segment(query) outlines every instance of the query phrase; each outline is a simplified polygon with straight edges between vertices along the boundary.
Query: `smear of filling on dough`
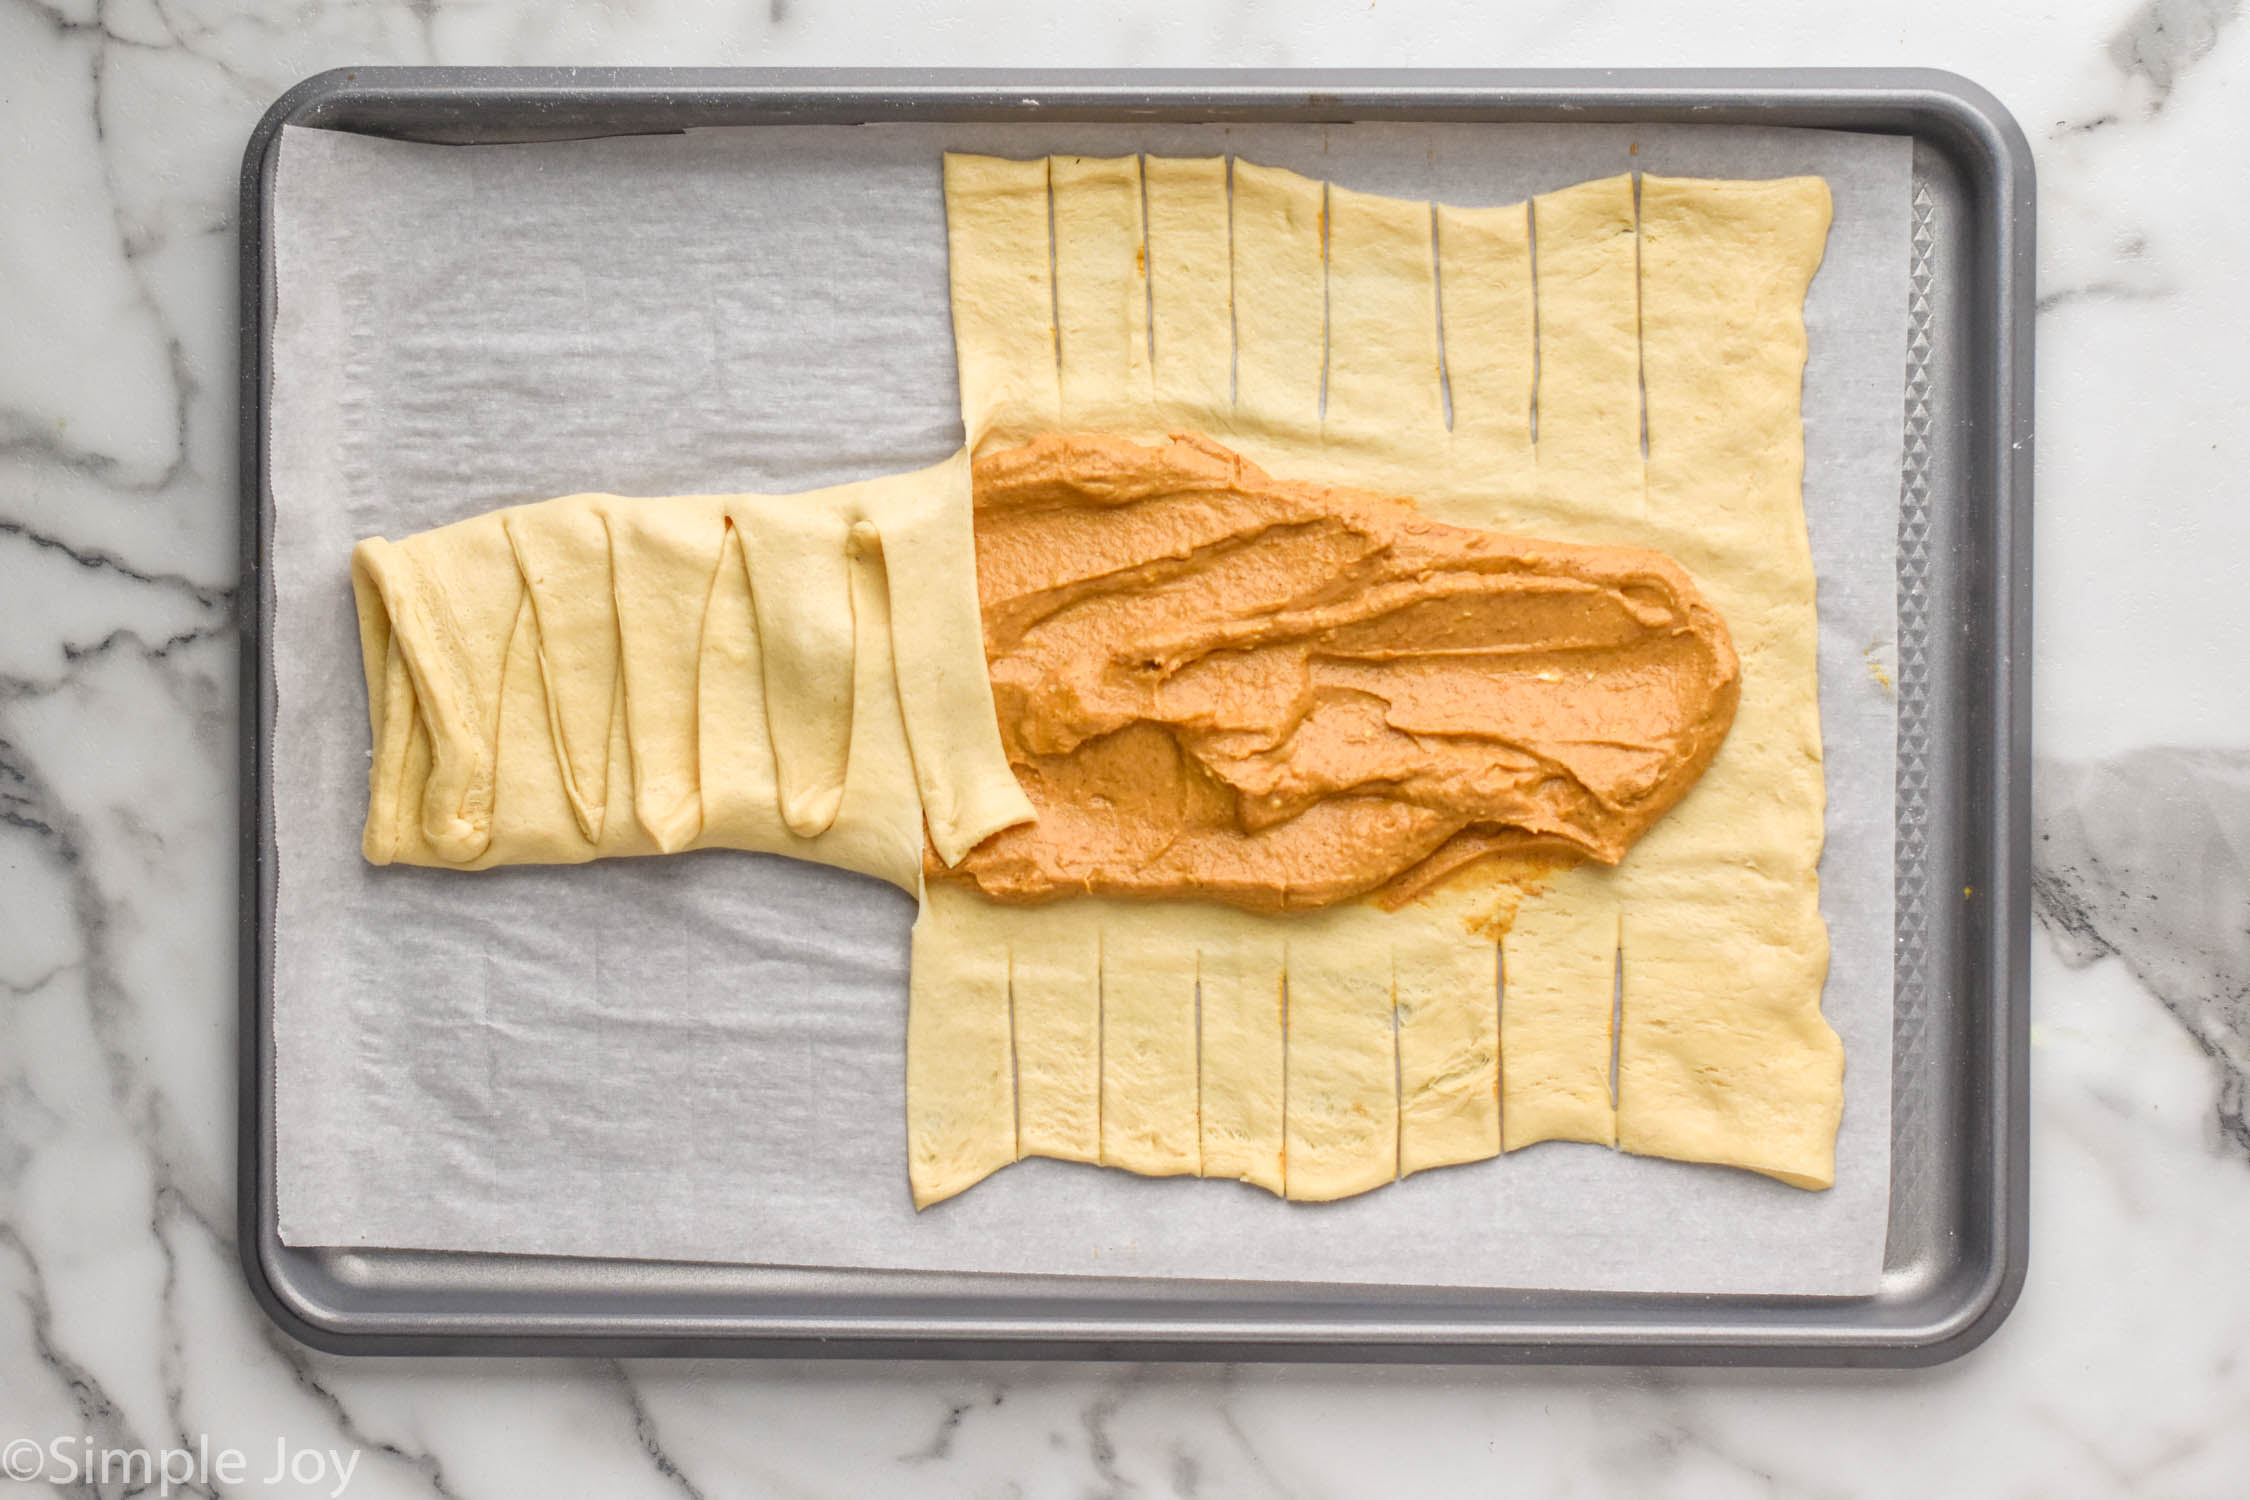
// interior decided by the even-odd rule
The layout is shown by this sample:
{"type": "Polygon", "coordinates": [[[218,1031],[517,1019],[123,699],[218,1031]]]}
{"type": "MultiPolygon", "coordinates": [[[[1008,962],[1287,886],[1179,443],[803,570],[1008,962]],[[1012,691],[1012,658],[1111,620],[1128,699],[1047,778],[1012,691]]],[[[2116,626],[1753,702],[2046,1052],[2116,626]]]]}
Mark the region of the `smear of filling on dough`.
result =
{"type": "Polygon", "coordinates": [[[930,857],[930,876],[968,881],[994,900],[1028,903],[1075,893],[1212,898],[1258,910],[1321,907],[1372,892],[1396,903],[1489,854],[1615,862],[1693,783],[1727,734],[1739,695],[1739,666],[1724,624],[1680,568],[1655,551],[1546,542],[1432,522],[1405,500],[1278,480],[1206,437],[1178,436],[1161,449],[1101,436],[1053,435],[977,460],[974,471],[978,579],[988,660],[1004,747],[1038,819],[988,837],[951,870],[930,857]]]}

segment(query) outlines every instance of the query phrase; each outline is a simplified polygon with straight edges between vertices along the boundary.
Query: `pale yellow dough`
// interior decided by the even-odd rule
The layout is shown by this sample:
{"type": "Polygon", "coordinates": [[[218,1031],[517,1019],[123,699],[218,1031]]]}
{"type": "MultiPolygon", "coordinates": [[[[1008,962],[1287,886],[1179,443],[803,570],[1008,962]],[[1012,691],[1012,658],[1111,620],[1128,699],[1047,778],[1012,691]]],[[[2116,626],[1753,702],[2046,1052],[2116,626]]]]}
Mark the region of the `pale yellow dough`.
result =
{"type": "MultiPolygon", "coordinates": [[[[1843,1056],[1819,1009],[1828,945],[1816,898],[1823,811],[1813,578],[1801,498],[1802,303],[1829,225],[1825,183],[1602,179],[1510,207],[1466,209],[1379,198],[1237,160],[947,158],[945,167],[954,328],[971,453],[1056,430],[1211,434],[1279,476],[1412,495],[1436,519],[1539,536],[1660,548],[1688,568],[1732,629],[1744,681],[1733,732],[1692,793],[1615,869],[1583,866],[1550,878],[1492,937],[1493,893],[1465,880],[1393,914],[1365,905],[1270,917],[1208,904],[1076,900],[1012,909],[950,884],[928,889],[914,935],[907,1074],[910,1182],[921,1207],[1027,1155],[1236,1179],[1297,1199],[1337,1199],[1419,1171],[1558,1139],[1743,1167],[1814,1189],[1831,1182],[1843,1056]]],[[[357,549],[352,561],[373,737],[366,858],[465,869],[721,846],[778,852],[867,872],[919,892],[924,835],[945,862],[1032,813],[1002,754],[983,660],[966,453],[934,469],[794,496],[564,497],[357,549]]]]}
{"type": "Polygon", "coordinates": [[[1298,1199],[1338,1198],[1420,1170],[1558,1138],[1747,1168],[1814,1189],[1830,1184],[1844,1060],[1820,1009],[1828,945],[1816,898],[1823,809],[1812,571],[1801,496],[1802,299],[1825,246],[1830,196],[1819,178],[1734,183],[1615,176],[1501,208],[1460,208],[1372,196],[1238,160],[947,157],[945,171],[956,349],[971,452],[983,453],[1049,430],[1097,430],[1148,441],[1182,430],[1209,434],[1281,477],[1412,495],[1435,519],[1563,540],[1657,547],[1684,565],[1733,630],[1744,685],[1734,730],[1697,786],[1616,869],[1577,867],[1523,903],[1503,941],[1472,929],[1494,902],[1469,879],[1394,914],[1363,906],[1268,918],[1205,904],[1078,901],[1004,909],[948,885],[930,889],[916,930],[907,1099],[916,1203],[940,1200],[1023,1153],[1240,1179],[1298,1199]]]}
{"type": "Polygon", "coordinates": [[[924,836],[950,862],[991,833],[1033,816],[1003,757],[982,656],[965,454],[928,470],[795,495],[716,495],[641,499],[585,494],[507,509],[394,542],[371,538],[354,549],[353,571],[374,740],[364,851],[368,860],[470,869],[716,847],[776,852],[866,872],[919,892],[924,836]]]}

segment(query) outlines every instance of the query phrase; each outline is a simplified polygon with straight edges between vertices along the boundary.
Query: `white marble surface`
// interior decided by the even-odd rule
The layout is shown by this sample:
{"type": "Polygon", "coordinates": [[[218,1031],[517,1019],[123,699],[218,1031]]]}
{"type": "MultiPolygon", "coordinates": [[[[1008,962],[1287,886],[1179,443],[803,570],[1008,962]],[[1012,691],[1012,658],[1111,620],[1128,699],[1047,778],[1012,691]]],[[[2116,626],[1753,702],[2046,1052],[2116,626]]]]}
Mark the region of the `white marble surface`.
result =
{"type": "Polygon", "coordinates": [[[240,1452],[241,1476],[187,1492],[317,1494],[384,1495],[1276,1495],[1431,1494],[2240,1496],[2250,1485],[2250,1098],[2250,712],[2233,621],[2250,551],[2230,418],[2250,397],[2242,150],[2250,34],[2238,0],[1780,7],[1708,0],[1686,17],[1655,3],[1035,6],[764,4],[0,0],[0,1438],[49,1445],[240,1452]],[[2014,108],[2037,147],[2042,186],[2038,703],[2042,935],[2034,938],[2034,1260],[2021,1306],[1988,1346],[1948,1368],[1895,1374],[337,1361],[290,1346],[254,1309],[233,1264],[233,192],[243,136],[282,87],[337,63],[450,62],[1205,64],[1939,64],[1978,78],[2014,108]],[[318,1478],[267,1486],[277,1448],[318,1478]]]}

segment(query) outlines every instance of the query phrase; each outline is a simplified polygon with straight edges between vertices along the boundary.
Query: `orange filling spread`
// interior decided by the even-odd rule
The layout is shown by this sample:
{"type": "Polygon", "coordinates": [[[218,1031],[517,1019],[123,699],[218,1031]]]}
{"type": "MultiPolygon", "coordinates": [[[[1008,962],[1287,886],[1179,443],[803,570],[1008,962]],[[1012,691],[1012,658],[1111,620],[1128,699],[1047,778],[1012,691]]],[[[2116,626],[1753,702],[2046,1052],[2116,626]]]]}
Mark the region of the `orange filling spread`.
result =
{"type": "Polygon", "coordinates": [[[986,652],[1006,754],[1039,817],[986,839],[950,870],[930,856],[928,874],[968,882],[999,902],[1033,902],[1073,893],[1215,899],[1258,910],[1314,908],[1368,894],[1401,902],[1465,865],[1494,854],[1613,864],[1693,783],[1729,731],[1739,694],[1739,666],[1724,623],[1678,566],[1656,551],[1535,540],[1428,521],[1406,500],[1274,479],[1240,456],[1200,436],[1177,436],[1161,449],[1101,436],[1051,435],[978,460],[974,467],[976,556],[986,652]]]}

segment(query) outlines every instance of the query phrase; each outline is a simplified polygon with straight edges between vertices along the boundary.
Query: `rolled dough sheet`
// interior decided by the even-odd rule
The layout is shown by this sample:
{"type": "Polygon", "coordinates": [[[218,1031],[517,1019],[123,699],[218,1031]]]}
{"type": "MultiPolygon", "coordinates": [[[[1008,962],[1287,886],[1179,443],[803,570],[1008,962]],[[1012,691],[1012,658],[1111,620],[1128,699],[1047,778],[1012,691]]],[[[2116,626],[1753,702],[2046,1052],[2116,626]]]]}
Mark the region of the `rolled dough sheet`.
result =
{"type": "MultiPolygon", "coordinates": [[[[1437,518],[1529,535],[1657,547],[1685,565],[1734,630],[1743,698],[1731,733],[1701,780],[1617,869],[1574,869],[1523,900],[1504,979],[1527,997],[1525,1016],[1493,1022],[1496,955],[1469,876],[1415,914],[1328,925],[1290,914],[1238,921],[1195,903],[1165,909],[1173,943],[1217,956],[1261,922],[1283,946],[1285,1064],[1283,1192],[1324,1201],[1387,1184],[1407,1171],[1559,1138],[1754,1170],[1806,1189],[1830,1186],[1843,1100],[1843,1049],[1820,1011],[1829,942],[1817,899],[1824,810],[1813,569],[1802,500],[1803,299],[1827,244],[1832,197],[1819,176],[1720,181],[1624,174],[1578,183],[1519,204],[1464,210],[1367,193],[1247,161],[1153,158],[1167,233],[1186,239],[1182,257],[1151,231],[1142,157],[1049,157],[1042,213],[1039,163],[952,154],[946,166],[959,373],[972,453],[1014,444],[1048,425],[1154,438],[1185,428],[1235,443],[1276,476],[1408,493],[1437,518]],[[1451,1099],[1514,1124],[1465,1132],[1431,1101],[1427,1037],[1499,1031],[1498,1057],[1467,1047],[1451,1099]],[[1226,396],[1191,363],[1178,386],[1153,376],[1153,349],[1228,350],[1239,384],[1226,396]],[[1409,1008],[1400,1003],[1393,927],[1416,929],[1409,1008]],[[1059,374],[1057,408],[1014,400],[1051,363],[1059,374]],[[1499,376],[1521,373],[1527,292],[1534,355],[1528,389],[1499,376]],[[1446,351],[1465,351],[1470,381],[1452,391],[1446,351]],[[1001,318],[995,287],[1024,289],[1001,318]],[[1460,230],[1449,278],[1443,227],[1460,230]]],[[[1185,1088],[1196,1057],[1141,1044],[1150,983],[1118,956],[1162,944],[1103,945],[1103,993],[1132,1042],[1100,1053],[1105,1102],[1163,1092],[1149,1070],[1169,1059],[1185,1088]]],[[[999,943],[1044,919],[1012,911],[962,924],[955,902],[923,909],[917,951],[999,943]]],[[[1103,1164],[1164,1173],[1195,1170],[1179,1151],[1109,1151],[1103,1164]]],[[[958,1104],[909,1092],[909,1133],[927,1108],[950,1120],[958,1104]]],[[[938,981],[912,980],[917,1005],[938,981]]]]}
{"type": "MultiPolygon", "coordinates": [[[[282,1233],[288,1243],[940,1269],[1836,1295],[1873,1289],[1884,1242],[1890,1020],[1892,704],[1866,666],[1893,631],[1910,147],[1899,139],[1728,128],[918,126],[728,132],[527,146],[435,147],[290,130],[277,168],[273,495],[276,1146],[282,1233]],[[1257,1188],[1028,1160],[919,1215],[901,1187],[910,899],[877,881],[795,862],[723,852],[484,873],[366,867],[358,849],[368,754],[366,691],[343,560],[359,537],[404,535],[558,493],[785,493],[935,465],[961,446],[941,157],[948,149],[1034,159],[1051,152],[1256,161],[1363,192],[1489,210],[1636,168],[1661,176],[1826,178],[1837,202],[1827,253],[1807,298],[1806,507],[1820,591],[1822,732],[1829,803],[1820,895],[1835,949],[1824,1005],[1850,1056],[1835,1188],[1810,1195],[1761,1177],[1554,1144],[1439,1172],[1308,1212],[1257,1188]]],[[[1278,1126],[1244,1104],[1201,1120],[1206,1171],[1233,1149],[1249,1174],[1278,1157],[1278,1126]]],[[[1202,966],[1205,1033],[1277,1003],[1267,955],[1222,984],[1202,966]]],[[[1159,339],[1151,378],[1182,368],[1223,389],[1224,359],[1159,339]]],[[[1149,182],[1151,233],[1211,184],[1149,182]]],[[[1448,342],[1457,425],[1476,378],[1448,342]]],[[[1235,1051],[1254,1094],[1280,1058],[1235,1051]]],[[[1493,352],[1491,380],[1511,381],[1521,342],[1493,352]]]]}

